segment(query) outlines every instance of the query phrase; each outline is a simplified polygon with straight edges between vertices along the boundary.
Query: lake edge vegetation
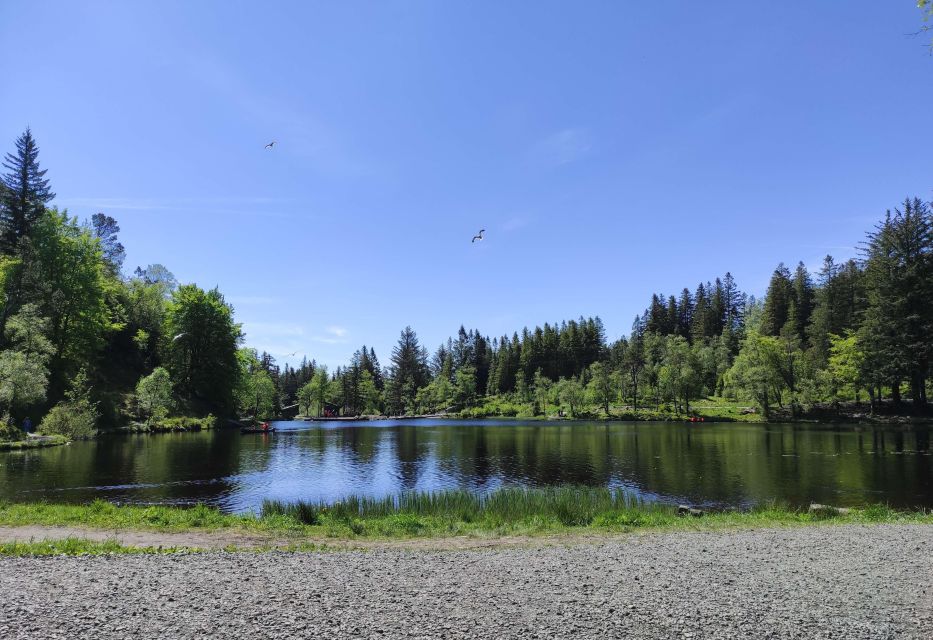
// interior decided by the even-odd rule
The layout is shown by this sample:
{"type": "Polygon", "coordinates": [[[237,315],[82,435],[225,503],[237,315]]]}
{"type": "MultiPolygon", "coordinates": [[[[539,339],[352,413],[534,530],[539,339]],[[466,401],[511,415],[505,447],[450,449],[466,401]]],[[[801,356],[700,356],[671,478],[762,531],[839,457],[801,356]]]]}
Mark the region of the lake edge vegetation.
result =
{"type": "Polygon", "coordinates": [[[166,267],[155,263],[126,274],[118,221],[101,212],[82,222],[50,204],[56,197],[38,161],[38,144],[28,128],[4,159],[0,191],[0,441],[27,442],[21,426],[28,416],[41,433],[76,440],[111,430],[146,432],[207,429],[230,419],[265,419],[285,414],[321,417],[442,415],[469,418],[493,417],[664,420],[698,417],[713,420],[886,420],[893,416],[927,420],[933,344],[933,206],[916,198],[907,199],[867,233],[859,257],[840,264],[828,255],[815,278],[801,262],[793,270],[779,264],[761,301],[742,292],[730,273],[672,295],[656,294],[634,321],[630,335],[610,342],[600,317],[563,321],[493,338],[465,327],[430,354],[411,327],[405,327],[384,368],[372,347],[357,349],[348,365],[332,371],[305,358],[298,367],[277,365],[272,355],[244,347],[244,333],[220,290],[179,283],[166,267]]]}
{"type": "Polygon", "coordinates": [[[225,514],[212,507],[120,506],[99,500],[87,505],[50,504],[46,503],[18,504],[0,503],[0,526],[11,527],[32,525],[81,527],[89,529],[162,531],[170,532],[227,530],[272,537],[285,537],[290,543],[308,539],[354,540],[359,539],[439,538],[456,536],[495,537],[505,535],[552,535],[582,533],[621,533],[639,531],[711,530],[820,524],[933,523],[933,513],[923,510],[899,512],[881,504],[857,509],[840,509],[822,506],[802,510],[769,503],[742,510],[679,513],[675,505],[644,502],[618,489],[564,486],[538,489],[508,488],[481,495],[459,490],[429,493],[414,492],[380,498],[350,496],[334,504],[266,501],[259,514],[225,514]]]}

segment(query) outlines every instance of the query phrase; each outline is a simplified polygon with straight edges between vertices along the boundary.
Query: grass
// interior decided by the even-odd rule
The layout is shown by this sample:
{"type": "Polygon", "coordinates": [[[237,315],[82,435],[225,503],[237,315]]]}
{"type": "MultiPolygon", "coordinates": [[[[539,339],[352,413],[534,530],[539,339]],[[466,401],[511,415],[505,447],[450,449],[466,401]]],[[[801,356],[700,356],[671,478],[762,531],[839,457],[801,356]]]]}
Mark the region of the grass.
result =
{"type": "Polygon", "coordinates": [[[32,438],[20,440],[4,441],[0,441],[0,451],[21,450],[41,448],[56,446],[67,444],[69,440],[65,436],[59,435],[51,435],[40,438],[32,438]]]}
{"type": "MultiPolygon", "coordinates": [[[[88,505],[0,503],[0,526],[39,525],[153,531],[229,530],[283,537],[299,545],[322,539],[387,539],[461,536],[492,537],[507,535],[531,535],[622,532],[641,530],[669,531],[798,526],[819,523],[904,523],[933,524],[933,513],[925,511],[901,512],[879,504],[841,514],[834,509],[808,511],[770,503],[747,511],[710,512],[699,517],[678,515],[674,506],[642,502],[623,491],[603,488],[557,487],[542,489],[508,488],[480,496],[463,490],[432,493],[409,493],[383,498],[352,496],[336,504],[265,501],[260,514],[229,515],[204,505],[188,508],[161,506],[117,506],[100,500],[88,505]]],[[[14,548],[0,553],[20,553],[14,548]]]]}
{"type": "Polygon", "coordinates": [[[124,546],[115,541],[98,542],[80,538],[71,537],[59,540],[48,540],[23,542],[17,541],[4,543],[0,543],[0,556],[27,557],[94,555],[117,554],[148,554],[199,551],[197,549],[166,547],[146,547],[124,546]]]}

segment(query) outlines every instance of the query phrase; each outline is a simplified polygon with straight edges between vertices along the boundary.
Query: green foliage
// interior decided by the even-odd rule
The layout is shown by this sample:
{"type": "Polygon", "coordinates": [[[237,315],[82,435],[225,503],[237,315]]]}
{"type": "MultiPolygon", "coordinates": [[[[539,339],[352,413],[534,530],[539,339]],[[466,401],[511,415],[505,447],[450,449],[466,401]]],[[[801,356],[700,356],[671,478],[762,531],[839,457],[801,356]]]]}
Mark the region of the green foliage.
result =
{"type": "Polygon", "coordinates": [[[158,367],[149,375],[141,378],[136,387],[136,397],[139,408],[143,416],[148,417],[162,418],[172,410],[174,403],[172,396],[172,383],[169,372],[162,367],[158,367]]]}
{"type": "Polygon", "coordinates": [[[508,488],[480,496],[463,490],[432,493],[409,493],[378,498],[350,496],[336,504],[265,501],[260,515],[228,515],[202,504],[192,508],[157,506],[117,506],[98,500],[89,505],[0,503],[0,526],[78,526],[105,529],[173,531],[234,529],[272,537],[319,535],[338,537],[372,536],[391,537],[553,533],[581,527],[627,531],[636,528],[702,530],[743,527],[768,527],[820,523],[828,519],[834,523],[933,523],[933,515],[921,511],[902,513],[879,504],[841,514],[836,509],[811,512],[770,504],[759,505],[749,511],[709,512],[700,517],[680,518],[672,506],[643,502],[622,490],[566,486],[547,489],[508,488]]]}
{"type": "Polygon", "coordinates": [[[0,416],[0,442],[15,442],[25,440],[27,436],[23,430],[16,425],[12,417],[8,414],[0,416]]]}
{"type": "Polygon", "coordinates": [[[402,331],[397,345],[393,350],[391,361],[391,371],[386,390],[386,397],[387,409],[391,414],[409,414],[414,413],[417,407],[417,390],[429,383],[429,372],[426,352],[419,342],[416,334],[409,325],[402,331]]]}
{"type": "Polygon", "coordinates": [[[34,226],[42,215],[48,202],[54,199],[55,195],[49,188],[49,181],[44,178],[46,171],[41,169],[38,160],[39,148],[29,128],[16,140],[16,153],[7,154],[2,165],[8,172],[0,178],[0,228],[2,235],[4,253],[11,254],[17,250],[21,241],[31,235],[34,226]]]}
{"type": "Polygon", "coordinates": [[[201,417],[182,416],[170,417],[165,417],[157,415],[152,417],[144,424],[137,424],[127,429],[133,432],[147,432],[151,433],[164,432],[189,432],[207,430],[217,427],[220,421],[212,415],[201,417]]]}
{"type": "Polygon", "coordinates": [[[77,404],[69,402],[63,402],[54,406],[46,415],[40,424],[39,431],[44,434],[55,435],[62,435],[70,439],[83,439],[91,437],[96,434],[97,413],[84,403],[77,404]]]}
{"type": "Polygon", "coordinates": [[[327,372],[327,368],[322,366],[317,371],[312,380],[302,387],[299,393],[299,405],[301,413],[305,415],[313,415],[320,417],[323,415],[325,406],[331,387],[331,381],[327,372]]]}
{"type": "Polygon", "coordinates": [[[759,334],[751,330],[743,341],[741,350],[730,370],[726,374],[727,385],[755,402],[759,410],[767,417],[773,402],[779,401],[784,387],[784,378],[782,374],[782,347],[778,338],[759,334]]]}
{"type": "Polygon", "coordinates": [[[546,414],[551,397],[552,384],[550,379],[544,376],[542,370],[539,369],[535,372],[533,384],[533,395],[535,403],[535,413],[546,414]]]}
{"type": "Polygon", "coordinates": [[[31,242],[24,259],[26,284],[42,315],[49,319],[49,338],[54,349],[50,364],[53,388],[57,394],[64,385],[65,378],[87,364],[103,343],[104,334],[112,328],[111,317],[106,302],[106,291],[110,285],[105,276],[102,254],[97,240],[74,218],[53,208],[45,211],[38,220],[31,236],[31,242]]]}
{"type": "Polygon", "coordinates": [[[146,554],[167,554],[190,549],[183,549],[172,547],[146,547],[126,546],[122,545],[115,540],[109,540],[101,542],[80,538],[69,537],[64,539],[56,540],[32,541],[13,541],[0,543],[0,556],[25,557],[66,556],[146,554]]]}
{"type": "Polygon", "coordinates": [[[862,383],[865,359],[864,353],[859,344],[857,335],[850,331],[844,338],[830,333],[830,355],[828,363],[828,372],[834,382],[834,389],[847,385],[852,387],[853,395],[857,398],[859,389],[862,383]]]}
{"type": "Polygon", "coordinates": [[[18,415],[26,407],[37,403],[45,399],[46,394],[48,370],[42,362],[31,358],[25,352],[8,349],[0,353],[0,406],[18,415]]]}
{"type": "Polygon", "coordinates": [[[933,216],[927,204],[915,199],[905,201],[902,209],[890,214],[869,234],[865,250],[866,258],[865,277],[868,305],[862,330],[863,343],[871,353],[865,355],[881,369],[882,376],[895,388],[903,381],[909,383],[915,412],[926,403],[925,383],[930,373],[930,364],[933,359],[933,216]]]}
{"type": "Polygon", "coordinates": [[[166,309],[164,334],[165,346],[165,365],[175,383],[177,393],[196,411],[210,411],[223,415],[231,415],[236,408],[235,392],[241,372],[237,355],[238,345],[242,338],[240,326],[234,322],[232,309],[217,289],[205,292],[194,284],[181,286],[173,292],[166,309]]]}
{"type": "Polygon", "coordinates": [[[586,391],[588,399],[592,402],[602,407],[605,413],[609,416],[610,410],[609,405],[615,396],[618,382],[612,375],[608,366],[600,362],[595,362],[590,367],[590,381],[587,386],[586,391]]]}
{"type": "Polygon", "coordinates": [[[584,388],[577,379],[560,379],[557,383],[557,392],[560,402],[569,405],[570,415],[576,417],[582,408],[585,400],[584,388]]]}
{"type": "Polygon", "coordinates": [[[61,435],[71,439],[84,439],[96,435],[99,416],[96,404],[91,401],[91,390],[89,386],[86,372],[82,369],[73,379],[71,388],[66,395],[66,399],[53,407],[43,419],[39,428],[40,433],[51,435],[61,435]]]}

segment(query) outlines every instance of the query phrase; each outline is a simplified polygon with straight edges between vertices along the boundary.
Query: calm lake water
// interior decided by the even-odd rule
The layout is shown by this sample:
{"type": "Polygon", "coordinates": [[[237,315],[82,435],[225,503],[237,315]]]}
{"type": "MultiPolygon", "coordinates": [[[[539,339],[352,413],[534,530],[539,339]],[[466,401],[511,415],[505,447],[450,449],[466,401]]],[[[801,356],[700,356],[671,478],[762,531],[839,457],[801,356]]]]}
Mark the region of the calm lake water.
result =
{"type": "Polygon", "coordinates": [[[211,504],[233,513],[257,509],[264,498],[336,501],[351,493],[379,496],[406,490],[436,490],[459,487],[482,492],[506,485],[540,486],[566,484],[622,486],[649,499],[707,506],[744,506],[771,499],[797,504],[816,502],[847,506],[883,502],[900,507],[933,507],[933,460],[930,431],[848,426],[627,423],[556,423],[509,421],[458,422],[422,420],[368,422],[276,423],[278,433],[243,435],[234,430],[152,435],[123,435],[42,450],[0,453],[0,500],[83,502],[98,498],[124,503],[211,504]]]}

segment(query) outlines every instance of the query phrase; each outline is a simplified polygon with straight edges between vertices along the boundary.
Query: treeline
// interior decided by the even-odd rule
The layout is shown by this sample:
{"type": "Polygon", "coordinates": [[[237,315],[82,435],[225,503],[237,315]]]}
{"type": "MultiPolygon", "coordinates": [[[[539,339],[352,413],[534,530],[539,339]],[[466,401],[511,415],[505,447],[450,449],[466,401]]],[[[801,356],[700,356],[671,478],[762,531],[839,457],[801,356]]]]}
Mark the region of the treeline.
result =
{"type": "Polygon", "coordinates": [[[28,128],[2,163],[5,171],[0,182],[0,397],[3,437],[14,437],[27,417],[45,432],[81,436],[134,421],[160,420],[173,415],[230,416],[245,404],[252,372],[261,367],[249,351],[239,349],[243,333],[219,290],[206,291],[193,284],[179,285],[172,274],[160,264],[136,269],[132,275],[123,275],[125,251],[119,240],[120,227],[114,219],[99,212],[83,222],[49,204],[56,197],[39,163],[37,143],[28,128]]]}
{"type": "Polygon", "coordinates": [[[930,205],[915,198],[888,213],[877,227],[866,234],[860,257],[840,264],[828,255],[814,278],[802,262],[792,271],[782,263],[775,269],[763,301],[741,291],[730,273],[674,295],[654,294],[646,310],[635,319],[630,336],[609,343],[599,317],[550,324],[491,339],[478,331],[463,328],[430,356],[410,327],[403,331],[381,378],[376,367],[360,367],[360,351],[352,364],[329,375],[319,367],[313,380],[298,389],[293,398],[304,413],[356,415],[360,413],[419,414],[442,411],[473,415],[536,415],[568,409],[574,415],[599,412],[629,415],[648,410],[688,414],[691,401],[713,395],[749,404],[767,416],[776,408],[792,416],[821,405],[837,406],[841,401],[859,401],[867,394],[869,411],[877,411],[884,399],[893,411],[925,413],[933,344],[933,220],[930,205]],[[901,395],[908,388],[909,400],[901,395]]]}
{"type": "Polygon", "coordinates": [[[179,283],[164,266],[156,264],[125,274],[119,223],[101,212],[82,222],[50,205],[55,196],[39,164],[37,144],[27,129],[3,163],[0,197],[0,402],[4,425],[32,417],[44,431],[80,435],[133,422],[154,426],[180,416],[272,417],[296,410],[304,415],[419,414],[442,412],[466,415],[537,415],[554,413],[627,415],[647,411],[689,414],[693,400],[712,395],[752,404],[766,416],[776,407],[794,415],[821,404],[868,398],[870,407],[925,412],[933,346],[933,220],[929,203],[908,199],[866,234],[860,257],[838,265],[829,255],[814,278],[801,262],[793,272],[782,264],[775,269],[763,301],[742,293],[730,273],[671,295],[654,294],[626,337],[610,342],[599,317],[563,321],[492,338],[475,329],[464,328],[430,353],[407,326],[384,367],[371,347],[357,349],[349,363],[331,372],[313,360],[281,368],[270,355],[242,347],[243,334],[221,292],[179,283]]]}

